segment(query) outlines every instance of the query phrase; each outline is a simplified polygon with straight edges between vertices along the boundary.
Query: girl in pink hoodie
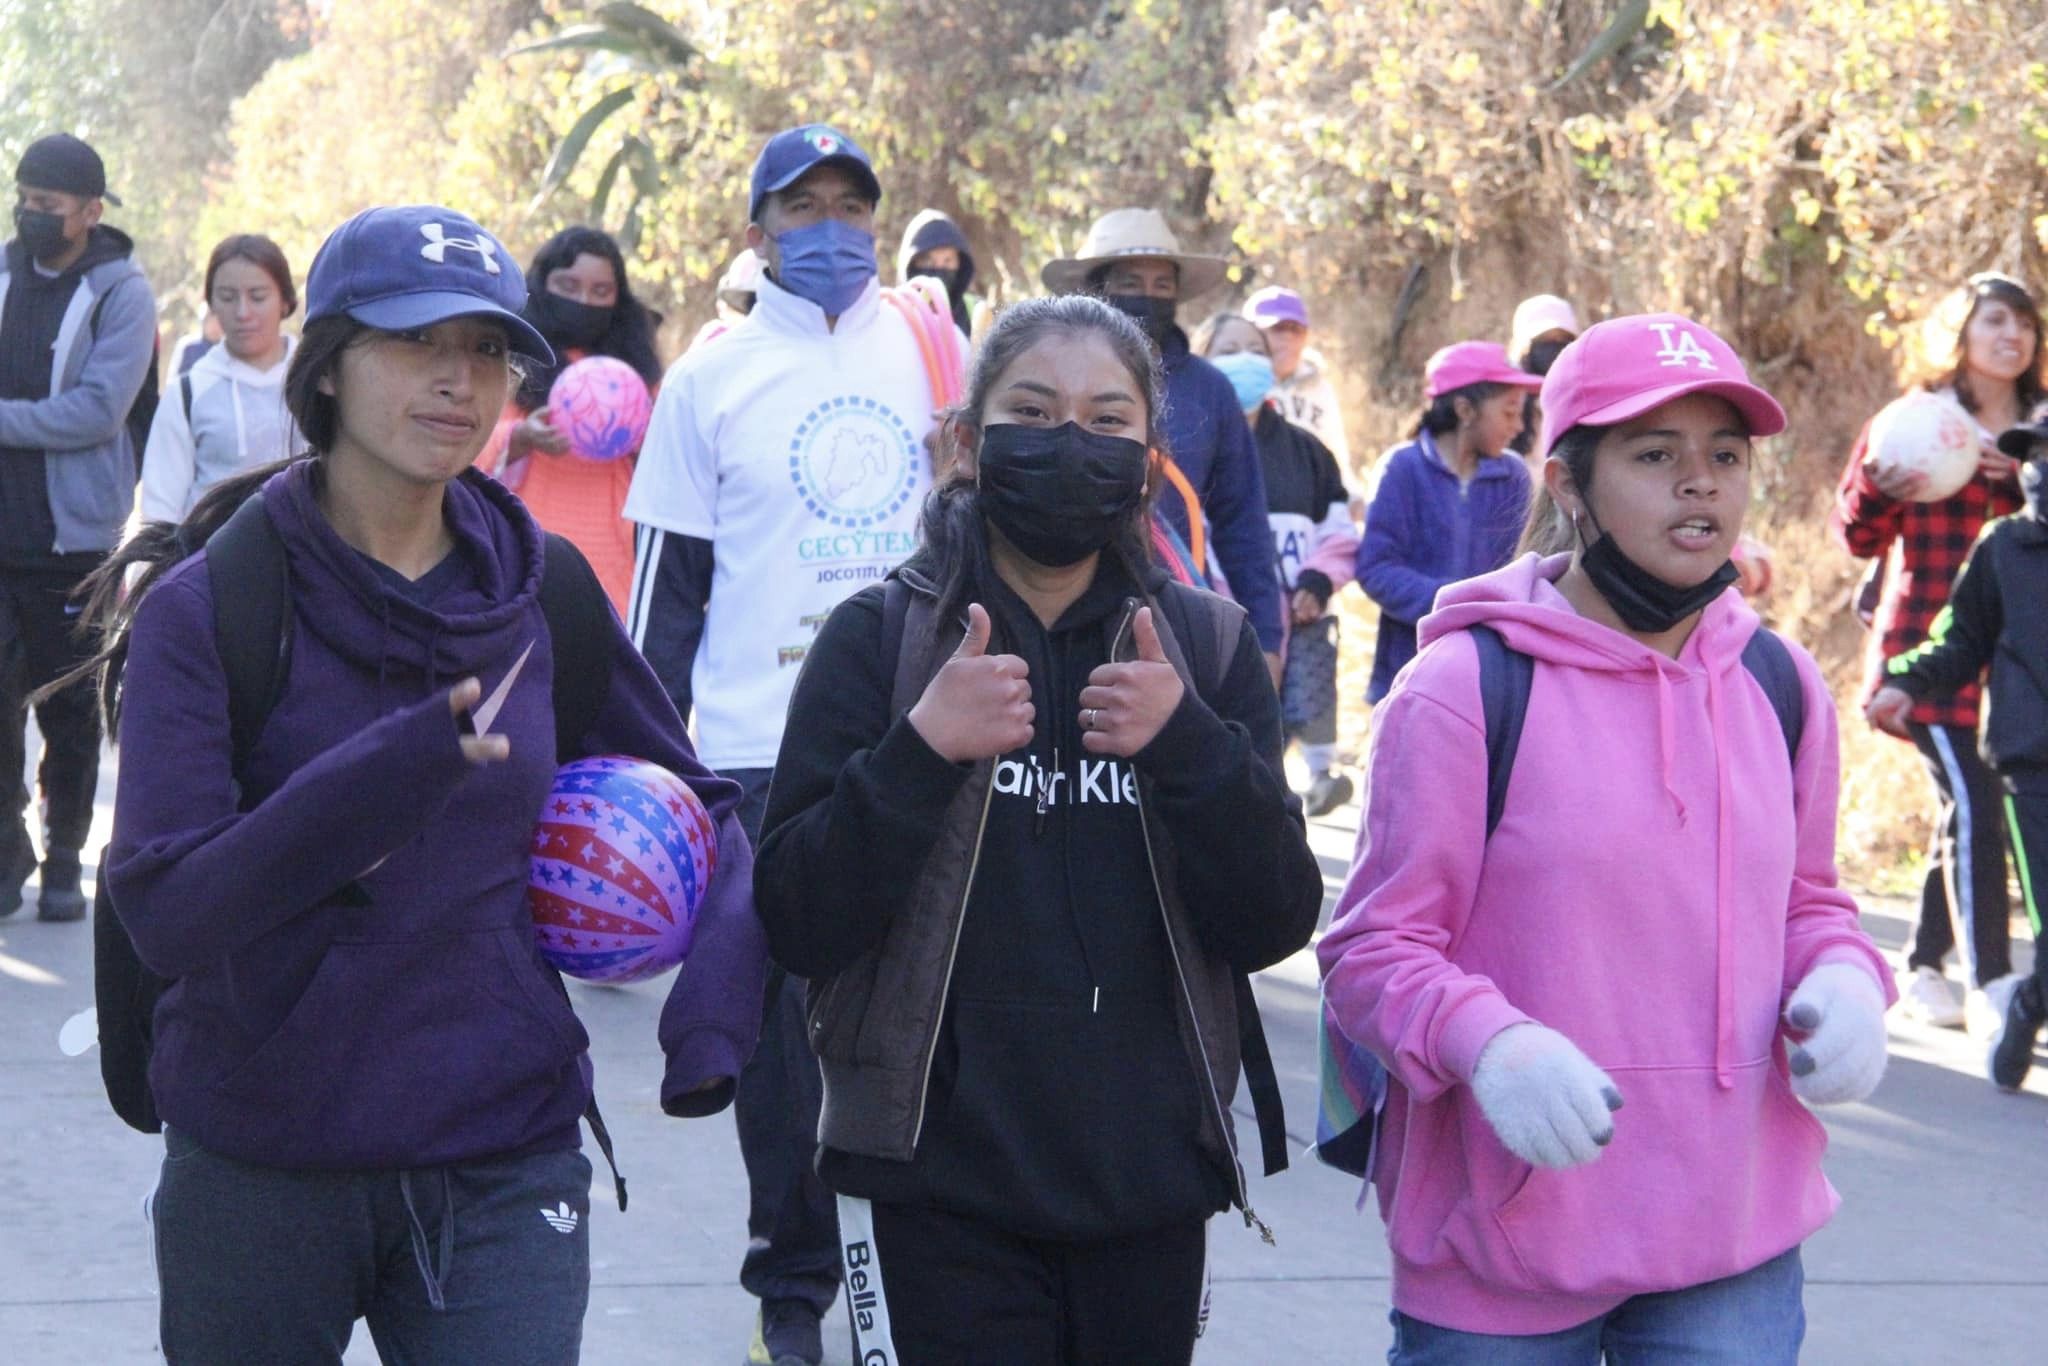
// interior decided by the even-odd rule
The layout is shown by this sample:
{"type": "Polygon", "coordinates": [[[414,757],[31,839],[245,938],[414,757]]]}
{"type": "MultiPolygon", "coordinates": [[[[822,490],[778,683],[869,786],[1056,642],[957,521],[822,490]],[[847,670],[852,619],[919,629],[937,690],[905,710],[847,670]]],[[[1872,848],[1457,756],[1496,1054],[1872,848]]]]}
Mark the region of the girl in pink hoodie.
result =
{"type": "Polygon", "coordinates": [[[1891,977],[1837,880],[1834,858],[1838,771],[1835,707],[1810,656],[1788,645],[1803,718],[1789,724],[1742,657],[1759,619],[1729,587],[1749,489],[1750,439],[1783,430],[1784,414],[1721,339],[1689,319],[1663,315],[1614,319],[1591,328],[1559,357],[1542,388],[1545,491],[1528,540],[1549,551],[1443,590],[1420,626],[1421,649],[1376,716],[1365,824],[1333,928],[1318,948],[1329,1000],[1345,1032],[1372,1049],[1392,1074],[1373,1172],[1394,1261],[1394,1363],[1598,1363],[1603,1353],[1644,1361],[1795,1363],[1803,1332],[1799,1244],[1829,1218],[1838,1200],[1819,1168],[1827,1136],[1806,1106],[1866,1098],[1882,1074],[1891,977]],[[1534,663],[1499,824],[1488,834],[1488,746],[1474,626],[1534,663]]]}

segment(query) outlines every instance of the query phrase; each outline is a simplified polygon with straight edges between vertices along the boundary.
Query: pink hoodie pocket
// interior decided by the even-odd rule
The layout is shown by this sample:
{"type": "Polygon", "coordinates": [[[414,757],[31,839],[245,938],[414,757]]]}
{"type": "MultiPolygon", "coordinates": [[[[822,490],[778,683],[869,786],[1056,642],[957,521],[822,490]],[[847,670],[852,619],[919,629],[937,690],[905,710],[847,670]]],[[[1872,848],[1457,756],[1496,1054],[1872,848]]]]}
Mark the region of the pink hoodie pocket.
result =
{"type": "Polygon", "coordinates": [[[1513,1290],[1586,1296],[1626,1295],[1692,1286],[1749,1269],[1795,1245],[1827,1221],[1839,1201],[1819,1169],[1826,1131],[1793,1095],[1776,1062],[1766,1057],[1736,1069],[1731,1090],[1718,1087],[1712,1067],[1609,1070],[1626,1098],[1610,1147],[1591,1165],[1563,1171],[1532,1168],[1514,1193],[1493,1212],[1492,1225],[1507,1255],[1474,1272],[1502,1274],[1513,1290]]]}

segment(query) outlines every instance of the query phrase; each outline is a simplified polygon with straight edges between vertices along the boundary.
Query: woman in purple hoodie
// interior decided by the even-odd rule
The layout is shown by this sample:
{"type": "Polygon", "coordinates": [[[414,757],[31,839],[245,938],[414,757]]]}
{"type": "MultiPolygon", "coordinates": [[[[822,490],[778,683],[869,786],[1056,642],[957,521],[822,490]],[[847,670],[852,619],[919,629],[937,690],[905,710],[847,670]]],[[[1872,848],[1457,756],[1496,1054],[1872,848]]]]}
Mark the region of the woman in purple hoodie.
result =
{"type": "MultiPolygon", "coordinates": [[[[590,1169],[577,1127],[592,1093],[586,1033],[537,951],[525,893],[531,834],[560,759],[550,679],[556,666],[539,597],[545,540],[516,499],[470,467],[514,381],[514,352],[546,363],[548,346],[519,315],[525,286],[503,246],[460,213],[423,206],[368,210],[334,232],[311,267],[307,323],[284,389],[311,456],[221,485],[177,532],[138,537],[107,570],[100,603],[110,710],[118,708],[123,759],[106,877],[143,963],[170,982],[155,1012],[151,1083],[167,1150],[152,1207],[166,1360],[338,1362],[359,1317],[388,1361],[569,1362],[577,1357],[588,1290],[590,1169]],[[258,497],[286,553],[291,599],[287,670],[268,720],[236,762],[214,604],[208,552],[185,556],[247,498],[258,497]],[[137,562],[146,566],[123,602],[112,589],[137,562]]],[[[750,902],[750,852],[733,815],[739,790],[701,767],[661,686],[611,618],[608,689],[578,752],[635,754],[680,774],[719,825],[719,872],[701,909],[692,960],[663,1014],[664,1108],[679,1115],[722,1107],[757,1028],[763,945],[750,902]]]]}

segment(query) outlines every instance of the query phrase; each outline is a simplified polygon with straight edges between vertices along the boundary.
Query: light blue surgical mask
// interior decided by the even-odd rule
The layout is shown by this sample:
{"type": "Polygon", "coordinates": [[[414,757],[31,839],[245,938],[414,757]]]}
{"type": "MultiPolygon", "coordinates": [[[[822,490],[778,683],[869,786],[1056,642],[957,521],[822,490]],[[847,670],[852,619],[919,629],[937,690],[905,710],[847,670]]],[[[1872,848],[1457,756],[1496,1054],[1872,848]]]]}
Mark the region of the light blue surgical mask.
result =
{"type": "Polygon", "coordinates": [[[1275,385],[1275,374],[1270,358],[1254,352],[1236,352],[1210,358],[1211,362],[1230,380],[1241,409],[1249,412],[1258,407],[1275,385]]]}
{"type": "Polygon", "coordinates": [[[876,240],[872,233],[833,217],[775,235],[780,259],[773,276],[784,289],[819,306],[829,318],[843,314],[856,301],[877,273],[876,240]]]}

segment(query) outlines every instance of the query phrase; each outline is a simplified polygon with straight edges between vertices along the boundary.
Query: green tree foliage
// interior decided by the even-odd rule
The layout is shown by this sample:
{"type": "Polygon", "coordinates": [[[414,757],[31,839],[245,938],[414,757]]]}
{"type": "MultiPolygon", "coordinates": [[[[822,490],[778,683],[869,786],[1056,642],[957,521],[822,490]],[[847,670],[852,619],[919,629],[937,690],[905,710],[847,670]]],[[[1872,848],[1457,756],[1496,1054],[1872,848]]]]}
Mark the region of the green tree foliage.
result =
{"type": "Polygon", "coordinates": [[[39,0],[0,0],[0,154],[9,165],[32,138],[61,128],[92,141],[107,162],[110,184],[125,200],[108,218],[138,238],[138,254],[161,292],[173,294],[190,282],[206,248],[192,239],[211,186],[209,171],[227,157],[229,108],[276,60],[297,48],[307,28],[305,0],[39,0]]]}

